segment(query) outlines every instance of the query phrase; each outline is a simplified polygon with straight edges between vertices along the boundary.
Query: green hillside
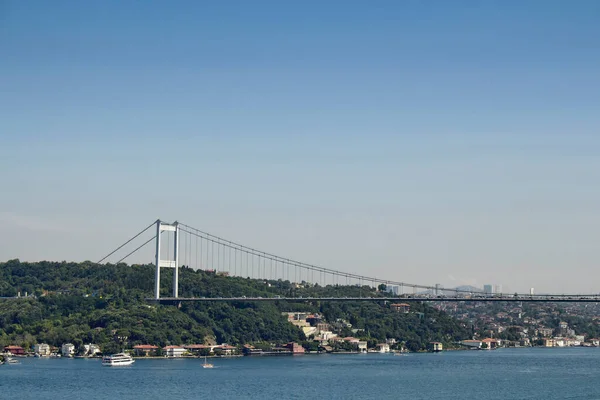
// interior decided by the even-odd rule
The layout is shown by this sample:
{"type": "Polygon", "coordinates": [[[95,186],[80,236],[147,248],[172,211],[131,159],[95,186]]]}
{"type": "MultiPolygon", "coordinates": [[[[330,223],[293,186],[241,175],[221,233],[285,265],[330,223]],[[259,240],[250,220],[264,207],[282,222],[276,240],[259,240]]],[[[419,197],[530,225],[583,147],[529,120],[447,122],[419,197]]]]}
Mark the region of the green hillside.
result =
{"type": "MultiPolygon", "coordinates": [[[[270,303],[184,303],[181,308],[148,303],[143,299],[153,296],[154,269],[153,265],[100,265],[89,262],[79,263],[55,262],[21,263],[17,259],[0,264],[0,296],[16,296],[18,292],[34,294],[36,298],[20,299],[5,299],[0,302],[0,346],[15,344],[28,347],[35,343],[42,342],[57,346],[70,341],[77,346],[83,343],[97,343],[107,352],[142,343],[161,345],[217,342],[236,345],[261,342],[280,343],[305,340],[303,333],[288,322],[281,313],[287,311],[321,312],[328,321],[343,319],[351,323],[353,329],[361,329],[355,336],[367,339],[372,343],[390,338],[402,339],[411,350],[423,349],[432,340],[444,342],[448,345],[457,340],[467,338],[470,334],[462,325],[445,314],[423,304],[413,304],[410,314],[399,314],[390,310],[388,305],[365,302],[320,303],[312,301],[297,303],[276,302],[270,303]]],[[[298,287],[287,281],[269,281],[222,276],[209,272],[182,267],[180,271],[180,297],[250,296],[265,297],[284,296],[316,297],[321,296],[378,296],[376,290],[366,286],[332,286],[322,287],[305,284],[298,287]]],[[[169,295],[171,285],[170,274],[164,274],[161,291],[164,296],[169,295]]],[[[342,334],[352,334],[346,327],[342,334]]]]}

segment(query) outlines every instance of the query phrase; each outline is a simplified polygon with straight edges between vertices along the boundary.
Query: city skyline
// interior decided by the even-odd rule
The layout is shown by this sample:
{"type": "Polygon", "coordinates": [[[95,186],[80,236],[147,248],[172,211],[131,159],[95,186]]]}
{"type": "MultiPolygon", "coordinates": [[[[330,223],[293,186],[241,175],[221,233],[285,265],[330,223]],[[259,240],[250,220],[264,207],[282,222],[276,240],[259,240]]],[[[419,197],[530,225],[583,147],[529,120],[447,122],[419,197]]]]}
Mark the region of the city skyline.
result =
{"type": "MultiPolygon", "coordinates": [[[[156,219],[177,220],[249,246],[324,267],[411,283],[450,286],[496,283],[517,292],[600,293],[596,284],[600,213],[600,145],[598,109],[600,105],[600,53],[594,50],[600,35],[598,2],[509,1],[496,4],[383,2],[377,7],[345,2],[286,4],[270,1],[224,5],[181,1],[176,6],[157,3],[110,2],[97,3],[24,1],[2,3],[4,61],[0,73],[7,78],[0,93],[1,146],[0,259],[95,261],[156,219]]],[[[153,262],[147,253],[133,262],[153,262]]]]}

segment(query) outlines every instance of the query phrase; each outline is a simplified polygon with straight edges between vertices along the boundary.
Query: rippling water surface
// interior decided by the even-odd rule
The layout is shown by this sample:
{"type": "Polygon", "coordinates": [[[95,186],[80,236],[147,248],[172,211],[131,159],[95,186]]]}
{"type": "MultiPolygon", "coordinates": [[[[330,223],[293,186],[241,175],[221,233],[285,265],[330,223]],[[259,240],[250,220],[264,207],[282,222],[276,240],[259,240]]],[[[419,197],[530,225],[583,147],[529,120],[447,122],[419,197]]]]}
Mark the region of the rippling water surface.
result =
{"type": "Polygon", "coordinates": [[[102,367],[99,360],[65,359],[20,359],[21,365],[0,365],[0,399],[209,399],[364,399],[500,399],[600,399],[600,349],[591,348],[541,349],[503,349],[495,351],[465,351],[434,354],[411,354],[404,356],[380,355],[337,355],[219,359],[214,360],[215,369],[202,369],[202,360],[139,360],[131,367],[102,367]]]}

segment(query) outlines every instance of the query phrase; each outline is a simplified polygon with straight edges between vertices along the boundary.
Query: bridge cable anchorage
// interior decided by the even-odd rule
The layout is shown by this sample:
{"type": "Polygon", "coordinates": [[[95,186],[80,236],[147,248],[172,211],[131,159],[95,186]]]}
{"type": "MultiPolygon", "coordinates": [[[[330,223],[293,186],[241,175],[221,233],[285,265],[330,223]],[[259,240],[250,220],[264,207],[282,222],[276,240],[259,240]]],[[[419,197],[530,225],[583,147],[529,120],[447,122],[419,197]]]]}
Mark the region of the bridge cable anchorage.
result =
{"type": "Polygon", "coordinates": [[[154,226],[155,226],[156,222],[155,220],[154,222],[137,234],[126,242],[110,253],[97,262],[97,264],[99,264],[106,259],[121,249],[132,241],[138,237],[150,228],[154,226]]]}

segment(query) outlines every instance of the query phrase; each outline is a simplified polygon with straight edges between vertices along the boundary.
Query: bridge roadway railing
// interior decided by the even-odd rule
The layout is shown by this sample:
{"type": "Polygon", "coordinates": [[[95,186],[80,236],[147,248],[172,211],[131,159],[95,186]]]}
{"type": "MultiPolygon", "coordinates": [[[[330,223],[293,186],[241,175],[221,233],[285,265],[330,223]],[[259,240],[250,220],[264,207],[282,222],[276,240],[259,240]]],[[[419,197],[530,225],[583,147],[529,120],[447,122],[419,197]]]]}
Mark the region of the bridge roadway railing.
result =
{"type": "Polygon", "coordinates": [[[591,303],[600,302],[600,296],[579,295],[575,296],[569,295],[548,295],[526,296],[507,296],[498,295],[494,296],[416,296],[394,297],[313,297],[249,297],[245,296],[235,297],[164,297],[157,300],[153,298],[147,298],[146,301],[156,301],[160,303],[185,302],[275,302],[279,301],[294,302],[329,301],[334,302],[345,302],[368,301],[379,302],[383,301],[394,302],[551,302],[555,303],[560,302],[584,302],[591,303]]]}

